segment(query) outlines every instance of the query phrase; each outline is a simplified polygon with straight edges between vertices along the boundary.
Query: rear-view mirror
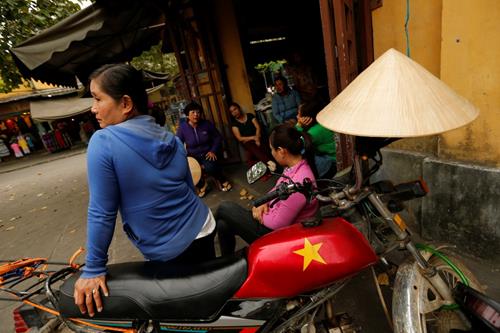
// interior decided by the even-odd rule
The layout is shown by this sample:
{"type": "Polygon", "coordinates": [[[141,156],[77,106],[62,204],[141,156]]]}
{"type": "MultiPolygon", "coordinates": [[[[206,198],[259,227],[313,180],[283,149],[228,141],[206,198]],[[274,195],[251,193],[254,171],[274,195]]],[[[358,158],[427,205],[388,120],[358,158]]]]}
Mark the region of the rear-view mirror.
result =
{"type": "Polygon", "coordinates": [[[250,185],[256,181],[266,174],[267,170],[267,168],[266,164],[262,162],[259,162],[255,164],[247,171],[247,181],[250,185]]]}

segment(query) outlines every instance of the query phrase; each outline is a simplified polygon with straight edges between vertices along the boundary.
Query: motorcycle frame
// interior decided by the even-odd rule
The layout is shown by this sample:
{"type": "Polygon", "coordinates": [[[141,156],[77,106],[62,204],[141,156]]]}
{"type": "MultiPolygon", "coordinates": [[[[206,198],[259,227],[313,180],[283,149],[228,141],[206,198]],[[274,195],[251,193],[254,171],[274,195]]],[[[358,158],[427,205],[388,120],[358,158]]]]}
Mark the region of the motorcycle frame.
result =
{"type": "Polygon", "coordinates": [[[354,157],[353,164],[355,179],[355,186],[348,186],[341,192],[334,194],[331,198],[335,204],[339,207],[343,206],[348,207],[352,205],[360,194],[366,195],[370,202],[378,212],[396,236],[401,245],[407,250],[417,263],[420,270],[423,275],[435,289],[444,301],[444,304],[453,304],[454,302],[452,291],[436,270],[428,261],[417,248],[406,228],[404,222],[400,216],[391,212],[380,198],[380,196],[371,190],[369,186],[361,187],[364,181],[363,176],[363,170],[362,161],[367,161],[369,157],[365,156],[360,157],[356,152],[354,157]],[[343,198],[347,198],[347,201],[343,201],[343,198]]]}

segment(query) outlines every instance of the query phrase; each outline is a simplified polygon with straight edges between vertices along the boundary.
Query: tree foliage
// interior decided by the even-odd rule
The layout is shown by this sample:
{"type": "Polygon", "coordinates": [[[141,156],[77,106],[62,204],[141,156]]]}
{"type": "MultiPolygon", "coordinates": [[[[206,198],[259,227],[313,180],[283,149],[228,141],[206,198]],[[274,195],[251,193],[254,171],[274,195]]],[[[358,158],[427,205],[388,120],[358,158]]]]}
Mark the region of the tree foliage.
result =
{"type": "Polygon", "coordinates": [[[18,44],[42,30],[52,26],[68,16],[80,10],[80,4],[82,0],[1,0],[0,11],[0,78],[0,92],[8,92],[22,84],[22,78],[8,50],[18,44]]]}
{"type": "Polygon", "coordinates": [[[132,59],[131,63],[135,68],[139,69],[143,69],[155,72],[166,73],[172,77],[179,73],[178,65],[174,53],[163,54],[161,50],[162,46],[162,42],[158,45],[154,46],[149,50],[144,52],[139,56],[132,59]]]}

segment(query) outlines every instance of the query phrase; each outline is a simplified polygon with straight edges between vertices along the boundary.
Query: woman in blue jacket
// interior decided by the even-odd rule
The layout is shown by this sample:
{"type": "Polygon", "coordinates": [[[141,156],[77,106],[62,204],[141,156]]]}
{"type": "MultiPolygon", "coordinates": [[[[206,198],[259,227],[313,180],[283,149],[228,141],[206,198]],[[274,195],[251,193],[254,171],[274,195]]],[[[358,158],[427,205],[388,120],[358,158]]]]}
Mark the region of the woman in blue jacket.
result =
{"type": "Polygon", "coordinates": [[[190,263],[214,258],[213,240],[215,227],[215,221],[209,209],[196,195],[187,161],[185,149],[179,139],[155,123],[155,119],[147,114],[147,96],[142,79],[142,74],[129,65],[104,65],[91,75],[90,89],[94,102],[91,110],[102,128],[92,136],[87,150],[88,178],[90,196],[89,200],[87,230],[87,255],[83,273],[75,285],[74,298],[82,313],[94,314],[94,304],[98,312],[102,310],[101,293],[107,296],[106,275],[107,252],[112,239],[118,210],[121,214],[124,229],[129,238],[148,260],[167,262],[173,260],[190,263]]]}
{"type": "Polygon", "coordinates": [[[301,99],[299,93],[288,86],[288,82],[286,78],[281,76],[277,76],[274,80],[275,87],[276,91],[272,98],[272,113],[274,117],[280,124],[286,121],[291,121],[295,124],[296,117],[298,112],[298,108],[301,103],[301,99]]]}

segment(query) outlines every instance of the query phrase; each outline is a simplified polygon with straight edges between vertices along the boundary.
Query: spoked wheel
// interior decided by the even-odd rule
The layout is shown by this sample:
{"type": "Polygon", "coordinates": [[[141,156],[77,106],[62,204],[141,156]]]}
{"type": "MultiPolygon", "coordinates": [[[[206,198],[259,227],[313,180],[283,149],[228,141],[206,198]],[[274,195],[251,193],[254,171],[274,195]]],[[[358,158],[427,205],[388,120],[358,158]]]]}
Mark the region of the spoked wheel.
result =
{"type": "MultiPolygon", "coordinates": [[[[458,329],[465,330],[469,329],[468,323],[464,318],[462,312],[452,308],[444,302],[435,289],[421,273],[415,262],[408,262],[401,265],[398,270],[394,287],[393,302],[393,312],[394,332],[401,333],[448,333],[453,329],[458,329]]],[[[446,283],[452,290],[462,279],[458,273],[438,256],[433,255],[428,262],[435,267],[446,283]]],[[[468,280],[469,286],[483,293],[483,289],[471,271],[454,255],[441,250],[468,280]]]]}

